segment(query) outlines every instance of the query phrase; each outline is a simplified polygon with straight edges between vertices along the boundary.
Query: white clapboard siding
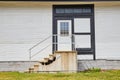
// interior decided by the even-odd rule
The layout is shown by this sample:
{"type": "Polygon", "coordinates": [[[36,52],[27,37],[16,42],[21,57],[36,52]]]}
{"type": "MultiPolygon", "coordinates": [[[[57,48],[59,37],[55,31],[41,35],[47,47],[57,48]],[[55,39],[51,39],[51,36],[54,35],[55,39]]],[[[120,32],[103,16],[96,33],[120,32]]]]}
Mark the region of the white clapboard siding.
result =
{"type": "MultiPolygon", "coordinates": [[[[2,8],[1,6],[0,11],[0,61],[8,61],[24,60],[28,60],[29,56],[28,49],[34,45],[35,44],[47,37],[51,35],[52,35],[52,6],[48,6],[44,5],[46,6],[40,6],[36,8],[18,7],[9,8],[9,7],[2,8]]],[[[43,43],[45,44],[40,45],[38,49],[36,47],[33,51],[33,52],[37,52],[45,46],[52,42],[52,36],[50,39],[45,42],[43,43]],[[36,50],[38,50],[38,51],[34,51],[36,50]]],[[[43,51],[39,56],[37,56],[38,58],[35,57],[33,58],[39,60],[40,55],[44,55],[47,54],[47,55],[51,53],[51,46],[53,45],[50,45],[46,51],[47,52],[43,51]]]]}
{"type": "Polygon", "coordinates": [[[96,53],[97,59],[102,59],[100,58],[107,59],[120,59],[120,4],[116,6],[99,6],[98,8],[96,4],[95,7],[95,26],[96,42],[96,53]]]}
{"type": "MultiPolygon", "coordinates": [[[[52,34],[52,5],[59,4],[54,2],[53,4],[42,5],[41,3],[36,6],[27,7],[27,4],[23,7],[19,5],[16,8],[15,5],[10,7],[8,7],[12,5],[6,6],[0,7],[0,61],[21,61],[28,60],[29,58],[29,56],[28,49],[34,45],[35,44],[52,34]]],[[[111,3],[103,4],[102,1],[99,5],[99,3],[95,3],[95,28],[96,48],[96,55],[97,59],[120,59],[120,3],[116,3],[117,5],[115,6],[111,3]]],[[[37,60],[44,56],[48,55],[48,54],[52,53],[52,49],[51,46],[44,51],[36,57],[35,56],[33,60],[37,60]]],[[[33,52],[37,52],[38,49],[38,51],[43,48],[42,47],[46,46],[53,41],[51,37],[49,40],[44,43],[33,50],[31,51],[33,52]]],[[[92,56],[79,55],[78,58],[81,59],[92,59],[92,56]]],[[[71,4],[79,4],[75,2],[75,3],[72,2],[71,4]]]]}

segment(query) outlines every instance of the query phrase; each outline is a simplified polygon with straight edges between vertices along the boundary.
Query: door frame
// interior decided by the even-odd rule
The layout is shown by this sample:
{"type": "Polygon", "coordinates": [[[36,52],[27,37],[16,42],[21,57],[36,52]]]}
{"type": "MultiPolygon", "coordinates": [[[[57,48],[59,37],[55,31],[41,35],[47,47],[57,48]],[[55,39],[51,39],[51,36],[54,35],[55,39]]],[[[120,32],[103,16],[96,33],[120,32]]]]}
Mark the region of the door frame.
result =
{"type": "MultiPolygon", "coordinates": [[[[83,49],[79,51],[77,51],[78,53],[78,55],[93,55],[93,59],[95,60],[96,59],[95,50],[95,26],[94,21],[95,23],[94,18],[94,4],[83,4],[81,5],[53,5],[53,35],[55,34],[57,34],[56,20],[59,19],[71,19],[72,21],[72,34],[78,35],[90,35],[91,37],[91,49],[83,49]],[[91,24],[91,29],[90,27],[91,31],[90,34],[88,33],[74,33],[74,18],[90,18],[91,21],[90,26],[91,24]],[[81,8],[88,7],[91,9],[91,13],[82,14],[74,13],[76,14],[71,13],[67,14],[62,13],[64,14],[59,14],[55,12],[57,8],[67,8],[65,7],[70,8],[76,8],[83,7],[81,8]]],[[[53,54],[55,50],[57,50],[57,44],[54,44],[53,45],[53,54]],[[56,49],[55,48],[56,46],[56,49]]],[[[72,49],[74,50],[75,46],[76,45],[70,44],[72,45],[72,49]]],[[[72,36],[72,41],[75,42],[75,38],[73,37],[72,36]]],[[[52,42],[54,43],[55,42],[54,37],[54,35],[53,37],[53,41],[52,42]]],[[[58,40],[56,38],[56,43],[57,43],[58,40]]]]}

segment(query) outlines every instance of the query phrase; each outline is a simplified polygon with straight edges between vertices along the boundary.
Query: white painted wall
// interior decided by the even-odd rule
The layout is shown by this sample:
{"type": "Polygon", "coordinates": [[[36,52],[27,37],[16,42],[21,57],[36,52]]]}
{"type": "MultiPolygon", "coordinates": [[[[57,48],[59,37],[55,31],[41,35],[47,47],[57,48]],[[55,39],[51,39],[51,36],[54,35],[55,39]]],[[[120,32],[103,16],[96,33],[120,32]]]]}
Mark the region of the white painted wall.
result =
{"type": "MultiPolygon", "coordinates": [[[[11,7],[8,6],[0,7],[0,61],[5,61],[28,60],[29,56],[28,49],[38,42],[42,40],[46,37],[50,35],[52,35],[52,6],[53,4],[52,3],[48,5],[43,5],[39,4],[38,3],[36,7],[33,7],[36,5],[30,7],[25,4],[23,8],[20,4],[16,7],[14,7],[15,5],[11,7]]],[[[106,4],[102,4],[102,2],[98,7],[98,3],[95,3],[95,25],[96,43],[96,55],[97,59],[120,59],[120,34],[120,26],[120,4],[117,4],[117,6],[106,6],[106,4]]],[[[51,45],[47,50],[43,51],[43,52],[33,59],[33,60],[37,59],[36,60],[40,59],[40,58],[42,54],[42,57],[47,55],[51,53],[51,45]],[[45,52],[48,51],[47,53],[45,52]]],[[[39,46],[33,50],[31,51],[34,53],[41,49],[41,47],[43,47],[47,45],[52,42],[51,37],[48,41],[39,46]]],[[[83,55],[82,57],[80,54],[79,58],[86,58],[88,59],[93,57],[91,56],[87,56],[83,55]]],[[[79,3],[74,3],[77,4],[79,3]]]]}
{"type": "MultiPolygon", "coordinates": [[[[34,45],[35,44],[47,37],[51,35],[52,35],[52,6],[48,5],[43,6],[39,5],[38,7],[34,8],[35,7],[30,8],[24,7],[10,7],[12,8],[6,7],[1,7],[0,10],[0,61],[23,60],[28,60],[29,56],[28,49],[34,45]]],[[[45,42],[44,43],[33,50],[32,49],[32,54],[33,52],[35,53],[39,51],[43,47],[48,45],[52,40],[51,38],[45,42]]],[[[43,51],[40,55],[51,54],[51,46],[53,45],[51,45],[45,50],[47,51],[48,49],[48,52],[43,51]]],[[[36,58],[35,56],[33,60],[35,59],[39,60],[41,56],[39,56],[36,58]]]]}
{"type": "Polygon", "coordinates": [[[95,5],[95,26],[96,42],[96,53],[97,59],[102,59],[100,58],[107,59],[120,59],[120,4],[116,6],[105,6],[95,5]]]}

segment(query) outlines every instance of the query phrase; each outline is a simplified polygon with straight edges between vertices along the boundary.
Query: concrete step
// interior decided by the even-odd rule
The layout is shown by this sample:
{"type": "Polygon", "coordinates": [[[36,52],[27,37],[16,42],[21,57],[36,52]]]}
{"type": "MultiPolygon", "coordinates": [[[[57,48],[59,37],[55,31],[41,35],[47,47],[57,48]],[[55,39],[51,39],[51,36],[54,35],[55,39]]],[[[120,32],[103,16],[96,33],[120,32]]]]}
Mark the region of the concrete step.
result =
{"type": "Polygon", "coordinates": [[[41,69],[42,71],[47,70],[46,67],[46,65],[50,65],[51,63],[55,61],[56,58],[54,54],[50,54],[49,57],[47,57],[42,60],[41,60],[36,64],[34,64],[32,68],[30,68],[24,72],[32,73],[33,72],[38,72],[39,70],[40,65],[42,65],[40,66],[44,68],[41,69]]]}

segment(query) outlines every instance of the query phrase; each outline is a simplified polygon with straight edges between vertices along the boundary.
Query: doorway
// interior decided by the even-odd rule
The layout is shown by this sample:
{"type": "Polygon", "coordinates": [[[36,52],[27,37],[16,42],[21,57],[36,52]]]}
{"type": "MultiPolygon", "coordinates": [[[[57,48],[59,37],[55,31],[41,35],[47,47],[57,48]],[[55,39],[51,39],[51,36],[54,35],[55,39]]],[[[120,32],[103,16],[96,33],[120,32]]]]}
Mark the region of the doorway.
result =
{"type": "Polygon", "coordinates": [[[94,20],[94,5],[92,4],[88,4],[90,5],[54,5],[53,8],[53,35],[55,35],[57,36],[53,36],[53,43],[56,43],[54,44],[53,45],[53,52],[56,51],[69,51],[76,50],[78,53],[78,55],[93,55],[93,59],[95,59],[95,37],[94,20]]]}
{"type": "Polygon", "coordinates": [[[72,45],[71,47],[72,41],[72,36],[71,38],[72,34],[72,30],[71,32],[72,25],[72,21],[70,20],[57,20],[57,36],[58,44],[57,42],[58,46],[58,51],[72,51],[72,45]]]}

